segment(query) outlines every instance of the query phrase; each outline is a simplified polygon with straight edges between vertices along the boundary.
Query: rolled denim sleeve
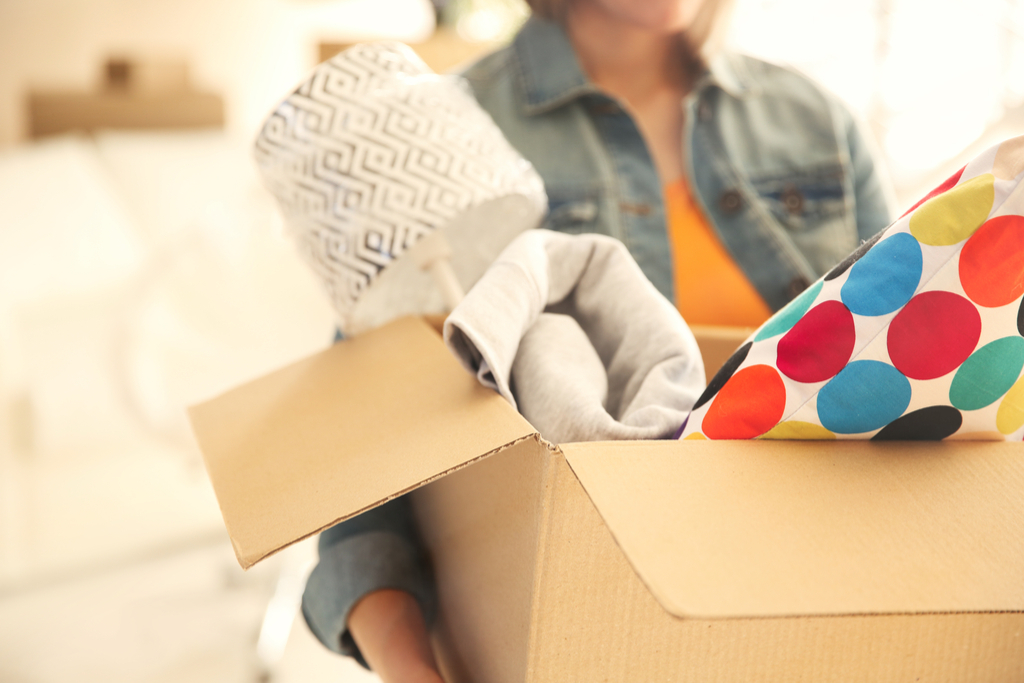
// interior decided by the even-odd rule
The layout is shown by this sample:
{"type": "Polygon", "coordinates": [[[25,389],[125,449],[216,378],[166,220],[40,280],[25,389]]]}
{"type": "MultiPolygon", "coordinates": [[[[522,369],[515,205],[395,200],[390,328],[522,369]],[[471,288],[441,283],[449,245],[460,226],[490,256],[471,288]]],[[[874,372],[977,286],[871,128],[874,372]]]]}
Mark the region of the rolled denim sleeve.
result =
{"type": "Polygon", "coordinates": [[[401,497],[322,532],[319,539],[319,561],[308,579],[302,600],[303,615],[313,634],[330,650],[353,657],[363,665],[367,665],[347,628],[348,617],[353,607],[367,594],[382,589],[398,589],[410,593],[418,602],[428,623],[432,620],[436,603],[433,580],[423,548],[414,527],[410,505],[407,497],[401,497]]]}

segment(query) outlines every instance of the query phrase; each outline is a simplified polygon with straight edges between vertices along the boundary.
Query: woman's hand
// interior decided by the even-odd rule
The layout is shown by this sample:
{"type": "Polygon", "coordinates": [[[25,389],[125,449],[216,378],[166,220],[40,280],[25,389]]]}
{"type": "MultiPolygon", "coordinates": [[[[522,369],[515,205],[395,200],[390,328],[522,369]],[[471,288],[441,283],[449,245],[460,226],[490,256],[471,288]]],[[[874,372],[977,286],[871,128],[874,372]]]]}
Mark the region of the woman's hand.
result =
{"type": "Polygon", "coordinates": [[[373,592],[361,599],[351,611],[348,621],[348,628],[370,667],[386,683],[445,683],[438,670],[429,640],[422,612],[417,601],[408,592],[387,589],[373,592]]]}

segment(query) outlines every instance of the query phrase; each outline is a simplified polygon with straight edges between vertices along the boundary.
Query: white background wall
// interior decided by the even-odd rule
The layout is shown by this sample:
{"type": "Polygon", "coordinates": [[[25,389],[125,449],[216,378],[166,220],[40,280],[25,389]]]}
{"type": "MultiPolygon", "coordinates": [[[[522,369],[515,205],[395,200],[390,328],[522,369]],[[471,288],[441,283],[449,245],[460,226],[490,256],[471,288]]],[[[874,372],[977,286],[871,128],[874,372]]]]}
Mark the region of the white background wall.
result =
{"type": "Polygon", "coordinates": [[[846,0],[840,3],[817,0],[736,0],[730,42],[742,51],[798,67],[844,99],[852,109],[868,121],[891,170],[900,206],[904,208],[979,152],[1002,139],[1024,133],[1024,0],[846,0]]]}

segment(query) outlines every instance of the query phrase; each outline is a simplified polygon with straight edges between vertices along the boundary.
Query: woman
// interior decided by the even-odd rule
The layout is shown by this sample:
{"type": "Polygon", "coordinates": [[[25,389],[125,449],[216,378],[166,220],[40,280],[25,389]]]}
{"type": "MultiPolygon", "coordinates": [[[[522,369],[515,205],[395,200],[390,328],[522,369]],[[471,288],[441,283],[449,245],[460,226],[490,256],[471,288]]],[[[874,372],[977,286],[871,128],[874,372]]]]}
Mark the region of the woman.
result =
{"type": "MultiPolygon", "coordinates": [[[[890,223],[891,209],[885,185],[866,143],[846,109],[802,76],[760,61],[715,50],[715,40],[723,26],[728,0],[529,0],[534,14],[509,47],[482,59],[464,73],[475,94],[511,142],[535,166],[545,182],[551,205],[546,227],[567,232],[600,232],[622,240],[655,286],[676,304],[689,324],[758,325],[864,240],[890,223]]],[[[312,630],[330,649],[363,657],[384,681],[439,681],[422,614],[432,609],[430,584],[418,556],[406,503],[401,499],[325,532],[320,538],[321,560],[308,583],[302,609],[312,630]]]]}

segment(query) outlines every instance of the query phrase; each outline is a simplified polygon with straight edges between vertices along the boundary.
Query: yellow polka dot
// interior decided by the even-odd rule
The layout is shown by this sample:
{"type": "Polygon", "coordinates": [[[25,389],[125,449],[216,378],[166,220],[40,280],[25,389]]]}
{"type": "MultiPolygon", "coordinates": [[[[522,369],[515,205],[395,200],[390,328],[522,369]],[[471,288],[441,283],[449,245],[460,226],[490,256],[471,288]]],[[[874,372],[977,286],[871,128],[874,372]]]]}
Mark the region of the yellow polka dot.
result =
{"type": "Polygon", "coordinates": [[[1024,170],[1024,135],[1003,142],[997,151],[992,171],[995,177],[1007,180],[1013,179],[1024,170]]]}
{"type": "Polygon", "coordinates": [[[1005,441],[1004,436],[998,432],[986,431],[974,431],[972,432],[959,432],[950,436],[945,439],[947,441],[993,441],[1000,442],[1005,441]]]}
{"type": "Polygon", "coordinates": [[[956,244],[970,237],[986,220],[992,208],[994,199],[994,176],[990,174],[983,174],[967,181],[946,192],[931,199],[918,208],[910,219],[910,233],[924,244],[934,246],[946,246],[956,244]]]}
{"type": "Polygon", "coordinates": [[[1005,395],[998,409],[996,417],[996,427],[1002,434],[1007,435],[1014,433],[1024,425],[1024,376],[1015,383],[1005,395]]]}
{"type": "Polygon", "coordinates": [[[788,421],[780,423],[759,438],[773,440],[835,440],[835,435],[827,429],[819,425],[801,421],[788,421]]]}
{"type": "Polygon", "coordinates": [[[698,432],[694,432],[683,438],[683,440],[706,440],[706,437],[702,433],[698,432]]]}

